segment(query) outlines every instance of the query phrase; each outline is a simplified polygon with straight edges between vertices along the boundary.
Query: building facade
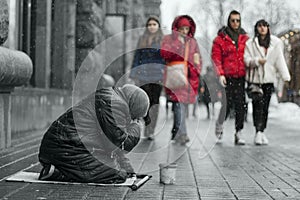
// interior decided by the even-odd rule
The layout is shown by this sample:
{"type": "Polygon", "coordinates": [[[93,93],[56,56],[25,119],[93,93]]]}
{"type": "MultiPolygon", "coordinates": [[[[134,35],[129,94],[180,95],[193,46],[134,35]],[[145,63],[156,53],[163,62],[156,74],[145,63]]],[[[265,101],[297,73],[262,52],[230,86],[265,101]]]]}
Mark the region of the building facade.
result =
{"type": "Polygon", "coordinates": [[[291,76],[291,81],[287,84],[284,85],[283,95],[281,100],[283,101],[287,101],[296,103],[300,106],[300,30],[298,29],[292,29],[294,30],[289,30],[279,34],[279,36],[282,40],[284,42],[285,52],[285,56],[289,69],[291,76]]]}
{"type": "MultiPolygon", "coordinates": [[[[23,56],[19,63],[27,63],[27,73],[13,74],[19,79],[15,85],[7,78],[0,81],[1,91],[5,91],[7,83],[11,85],[8,95],[10,107],[4,106],[0,112],[9,117],[10,131],[0,129],[2,142],[0,149],[10,147],[21,137],[30,137],[34,130],[39,134],[60,114],[74,102],[73,97],[78,74],[83,77],[82,91],[89,91],[85,88],[95,87],[87,85],[94,82],[90,80],[89,75],[94,74],[100,75],[105,72],[117,80],[124,76],[130,67],[132,56],[129,51],[136,46],[137,39],[140,33],[128,30],[144,27],[145,20],[150,14],[160,15],[160,0],[150,0],[146,1],[140,0],[0,0],[0,38],[2,49],[15,52],[17,57],[23,56]],[[120,49],[122,50],[117,58],[110,58],[112,62],[106,62],[111,54],[120,49]],[[89,80],[86,85],[84,80],[89,80]]],[[[0,56],[1,63],[6,61],[0,56]]]]}

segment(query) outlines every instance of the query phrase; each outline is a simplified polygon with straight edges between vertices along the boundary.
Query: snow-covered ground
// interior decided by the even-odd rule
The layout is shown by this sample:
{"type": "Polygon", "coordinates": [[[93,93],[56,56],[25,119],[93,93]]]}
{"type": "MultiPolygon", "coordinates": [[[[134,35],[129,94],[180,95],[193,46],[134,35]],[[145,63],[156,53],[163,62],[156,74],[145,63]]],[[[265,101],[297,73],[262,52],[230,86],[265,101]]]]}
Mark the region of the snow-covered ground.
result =
{"type": "MultiPolygon", "coordinates": [[[[292,124],[300,123],[300,106],[294,103],[288,102],[283,102],[279,103],[277,99],[276,95],[273,95],[271,99],[269,110],[269,119],[276,120],[277,122],[277,120],[284,123],[294,123],[292,124]]],[[[160,107],[161,105],[164,109],[166,104],[166,99],[163,95],[160,98],[160,107]]],[[[248,116],[252,115],[252,106],[251,102],[249,102],[248,107],[248,116]]],[[[220,102],[219,102],[215,104],[215,107],[217,111],[219,110],[221,106],[220,102]]],[[[299,125],[299,129],[300,131],[300,127],[299,125]]]]}
{"type": "MultiPolygon", "coordinates": [[[[292,123],[300,123],[300,106],[297,105],[297,104],[289,102],[279,103],[278,102],[275,96],[272,96],[269,111],[269,118],[272,119],[277,119],[281,121],[281,122],[292,123]]],[[[299,125],[299,129],[300,131],[300,127],[299,125]]]]}

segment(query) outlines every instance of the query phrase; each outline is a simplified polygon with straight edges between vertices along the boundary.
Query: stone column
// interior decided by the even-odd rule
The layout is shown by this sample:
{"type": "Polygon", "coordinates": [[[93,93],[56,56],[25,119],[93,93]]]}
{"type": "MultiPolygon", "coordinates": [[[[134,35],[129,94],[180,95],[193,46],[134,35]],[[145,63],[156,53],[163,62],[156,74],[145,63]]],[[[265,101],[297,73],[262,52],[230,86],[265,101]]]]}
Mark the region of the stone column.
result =
{"type": "Polygon", "coordinates": [[[50,64],[51,52],[50,54],[51,46],[51,1],[47,0],[37,0],[36,19],[36,36],[35,41],[36,39],[35,45],[36,43],[35,50],[35,85],[36,87],[45,88],[50,88],[50,64]]]}
{"type": "Polygon", "coordinates": [[[20,51],[13,50],[2,47],[0,47],[0,149],[6,148],[11,146],[11,93],[16,86],[20,86],[28,82],[32,74],[32,68],[33,70],[31,59],[24,53],[20,51]]]}
{"type": "Polygon", "coordinates": [[[56,0],[55,3],[54,10],[53,35],[54,41],[52,41],[53,45],[52,70],[53,75],[52,79],[53,87],[60,89],[72,89],[75,75],[75,45],[76,13],[76,0],[56,0]]]}
{"type": "Polygon", "coordinates": [[[2,87],[0,90],[0,149],[2,149],[11,146],[11,119],[11,101],[10,90],[3,91],[2,87]]]}

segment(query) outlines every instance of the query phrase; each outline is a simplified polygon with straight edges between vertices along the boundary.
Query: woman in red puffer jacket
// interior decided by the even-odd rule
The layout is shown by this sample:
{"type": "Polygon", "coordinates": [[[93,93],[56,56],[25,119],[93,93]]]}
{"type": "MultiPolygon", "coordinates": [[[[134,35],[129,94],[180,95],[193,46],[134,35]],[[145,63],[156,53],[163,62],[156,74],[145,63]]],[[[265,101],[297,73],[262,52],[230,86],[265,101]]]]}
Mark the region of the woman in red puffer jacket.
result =
{"type": "Polygon", "coordinates": [[[199,77],[201,70],[201,58],[199,48],[196,40],[194,37],[196,27],[195,23],[191,17],[187,15],[182,15],[175,18],[172,25],[172,34],[166,35],[163,39],[161,49],[161,56],[165,59],[167,63],[175,61],[184,61],[185,48],[187,41],[189,44],[189,52],[187,60],[188,62],[188,79],[189,83],[188,86],[183,88],[172,90],[165,88],[166,93],[168,97],[173,104],[174,120],[171,139],[184,144],[189,141],[186,128],[185,121],[185,112],[186,108],[185,104],[192,104],[196,101],[196,97],[198,93],[199,77]]]}

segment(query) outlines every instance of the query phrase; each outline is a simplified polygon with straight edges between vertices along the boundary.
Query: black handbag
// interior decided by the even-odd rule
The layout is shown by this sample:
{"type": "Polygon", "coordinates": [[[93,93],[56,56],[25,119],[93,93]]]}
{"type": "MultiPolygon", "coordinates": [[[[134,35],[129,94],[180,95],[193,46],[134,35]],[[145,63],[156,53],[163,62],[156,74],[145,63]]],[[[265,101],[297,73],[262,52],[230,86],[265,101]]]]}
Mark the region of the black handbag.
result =
{"type": "Polygon", "coordinates": [[[256,67],[253,69],[252,80],[250,80],[250,69],[249,67],[248,79],[246,91],[247,92],[247,96],[254,101],[258,101],[262,99],[263,95],[263,91],[261,85],[262,84],[253,83],[255,72],[255,71],[259,69],[256,67]]]}

